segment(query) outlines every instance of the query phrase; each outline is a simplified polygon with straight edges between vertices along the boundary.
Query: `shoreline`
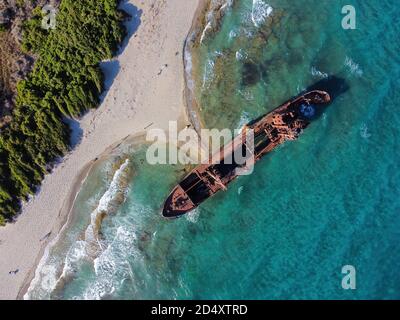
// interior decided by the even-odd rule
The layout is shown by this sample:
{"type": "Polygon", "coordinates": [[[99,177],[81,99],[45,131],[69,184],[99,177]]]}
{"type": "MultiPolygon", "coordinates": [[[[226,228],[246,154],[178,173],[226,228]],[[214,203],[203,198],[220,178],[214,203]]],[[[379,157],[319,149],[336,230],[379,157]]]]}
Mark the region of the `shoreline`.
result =
{"type": "Polygon", "coordinates": [[[56,236],[50,241],[45,242],[39,253],[37,258],[34,264],[24,280],[20,289],[17,295],[17,300],[23,299],[29,288],[33,279],[35,278],[36,272],[42,261],[46,259],[50,248],[57,243],[64,230],[68,227],[71,217],[71,211],[74,205],[80,189],[86,180],[91,170],[97,161],[93,160],[93,161],[87,164],[82,170],[75,178],[73,185],[70,192],[65,200],[63,205],[58,216],[60,220],[58,221],[60,226],[55,228],[56,232],[56,236]]]}
{"type": "Polygon", "coordinates": [[[226,13],[226,9],[230,6],[229,0],[218,0],[214,2],[210,0],[199,0],[199,4],[193,17],[192,24],[184,44],[183,57],[183,61],[185,68],[184,76],[185,78],[185,87],[184,91],[187,116],[196,131],[200,137],[200,130],[206,126],[201,116],[201,107],[199,102],[196,98],[194,90],[195,76],[199,70],[193,70],[193,55],[192,53],[196,46],[201,46],[202,42],[209,32],[214,33],[218,31],[220,27],[220,23],[226,13]]]}
{"type": "Polygon", "coordinates": [[[187,117],[191,123],[197,133],[199,134],[202,127],[204,127],[201,121],[199,106],[196,102],[195,94],[194,89],[194,84],[193,57],[191,52],[193,49],[192,44],[196,42],[196,41],[199,36],[199,28],[203,25],[200,20],[204,16],[208,9],[210,4],[210,0],[199,0],[198,6],[193,17],[191,26],[189,30],[186,38],[184,43],[183,52],[184,78],[185,83],[184,94],[184,100],[187,117]],[[190,63],[190,69],[188,64],[190,63]],[[187,56],[190,55],[190,58],[187,56]]]}
{"type": "MultiPolygon", "coordinates": [[[[155,127],[166,129],[169,121],[184,119],[186,112],[184,94],[185,87],[183,66],[177,53],[182,53],[182,47],[192,23],[194,12],[201,4],[203,0],[175,0],[171,2],[153,0],[148,3],[142,3],[137,7],[142,12],[140,25],[136,33],[128,40],[125,49],[112,61],[117,61],[120,67],[119,71],[98,109],[89,112],[79,122],[82,132],[82,141],[54,168],[53,172],[45,177],[39,193],[23,206],[22,213],[15,223],[0,229],[0,253],[4,259],[0,267],[0,299],[21,299],[28,289],[39,265],[49,247],[67,227],[71,217],[70,213],[80,188],[93,167],[101,157],[105,156],[129,137],[144,131],[144,125],[150,123],[155,127]],[[11,277],[8,272],[18,267],[19,273],[11,277]],[[182,16],[178,14],[176,8],[192,14],[182,16]],[[44,234],[49,235],[45,241],[41,242],[44,234]]],[[[128,4],[136,7],[136,1],[131,0],[128,4]]]]}
{"type": "Polygon", "coordinates": [[[69,193],[66,197],[58,215],[59,219],[59,227],[55,229],[58,230],[54,238],[50,241],[45,242],[35,262],[23,283],[17,295],[17,299],[24,299],[25,295],[28,291],[32,282],[36,276],[36,272],[40,266],[42,261],[45,261],[48,255],[48,251],[55,245],[56,245],[62,235],[68,228],[73,217],[72,212],[73,209],[80,191],[83,185],[86,181],[94,166],[102,161],[106,158],[124,142],[131,138],[135,138],[136,134],[131,136],[128,136],[110,146],[103,151],[103,153],[85,165],[83,169],[76,176],[73,184],[69,193]]]}

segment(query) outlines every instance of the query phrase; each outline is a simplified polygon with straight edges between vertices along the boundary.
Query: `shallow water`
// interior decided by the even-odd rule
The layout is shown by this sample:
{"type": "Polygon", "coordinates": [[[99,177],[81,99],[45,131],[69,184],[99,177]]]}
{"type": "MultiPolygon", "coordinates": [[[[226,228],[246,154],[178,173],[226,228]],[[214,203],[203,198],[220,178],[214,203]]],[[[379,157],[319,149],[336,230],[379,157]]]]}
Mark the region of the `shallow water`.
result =
{"type": "Polygon", "coordinates": [[[206,127],[235,128],[266,112],[320,80],[333,75],[345,79],[349,89],[338,97],[319,119],[308,128],[298,141],[287,143],[264,158],[256,167],[253,175],[238,178],[226,192],[218,194],[188,216],[174,221],[166,221],[160,217],[160,209],[166,196],[184,172],[182,166],[150,166],[144,160],[145,146],[122,151],[120,156],[113,156],[95,168],[79,194],[71,224],[40,269],[46,271],[32,284],[29,298],[100,299],[196,298],[201,299],[391,299],[400,298],[400,253],[397,247],[400,237],[400,200],[399,135],[400,117],[396,107],[399,101],[400,45],[398,41],[400,7],[392,0],[352,0],[357,12],[357,30],[343,30],[341,26],[343,1],[238,0],[228,9],[218,33],[206,36],[198,51],[193,52],[195,64],[196,95],[201,106],[201,117],[206,127]],[[130,161],[121,199],[103,222],[97,250],[84,250],[82,242],[92,214],[115,177],[115,173],[127,157],[130,161]],[[347,264],[355,266],[357,273],[357,290],[343,290],[341,268],[347,264]],[[69,277],[59,279],[67,260],[69,277]]]}

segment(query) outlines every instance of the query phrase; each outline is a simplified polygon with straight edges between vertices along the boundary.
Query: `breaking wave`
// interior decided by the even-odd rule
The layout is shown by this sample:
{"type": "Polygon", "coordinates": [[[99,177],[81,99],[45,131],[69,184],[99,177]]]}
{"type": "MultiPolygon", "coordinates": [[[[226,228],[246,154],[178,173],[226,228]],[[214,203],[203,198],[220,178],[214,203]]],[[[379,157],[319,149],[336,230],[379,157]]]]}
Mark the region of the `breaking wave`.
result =
{"type": "Polygon", "coordinates": [[[214,79],[215,74],[214,69],[215,71],[215,62],[217,57],[219,57],[223,56],[223,53],[219,51],[214,51],[207,60],[204,67],[203,76],[202,89],[209,89],[211,84],[214,79]]]}
{"type": "Polygon", "coordinates": [[[357,63],[353,61],[350,57],[346,56],[344,65],[348,68],[353,75],[360,77],[363,75],[363,71],[357,63]]]}
{"type": "Polygon", "coordinates": [[[262,0],[253,0],[252,10],[251,15],[252,20],[255,27],[260,27],[272,13],[273,12],[273,8],[262,0]]]}
{"type": "MultiPolygon", "coordinates": [[[[91,214],[90,223],[85,232],[85,236],[81,239],[74,241],[67,251],[64,259],[57,259],[56,255],[49,252],[60,242],[63,229],[54,241],[48,245],[45,253],[36,270],[35,276],[27,292],[24,296],[24,299],[50,299],[60,291],[69,280],[74,277],[74,273],[81,267],[84,262],[91,261],[103,251],[103,246],[99,237],[99,233],[104,216],[114,213],[124,201],[126,196],[128,183],[129,171],[129,159],[126,160],[115,173],[109,187],[100,199],[95,210],[91,214]]],[[[93,198],[88,201],[92,202],[93,198]]]]}
{"type": "Polygon", "coordinates": [[[128,181],[127,176],[129,165],[129,159],[127,159],[115,173],[109,188],[101,198],[97,207],[91,214],[91,222],[85,233],[85,239],[88,245],[87,250],[91,253],[95,253],[97,245],[101,248],[101,244],[98,237],[101,226],[101,223],[105,216],[114,213],[117,208],[123,203],[126,197],[128,181]]]}
{"type": "Polygon", "coordinates": [[[212,29],[212,23],[210,22],[208,22],[202,33],[200,40],[200,44],[202,44],[205,38],[208,31],[208,30],[212,29]]]}
{"type": "Polygon", "coordinates": [[[107,247],[94,261],[95,280],[91,282],[81,296],[74,297],[74,299],[93,300],[100,300],[111,296],[125,281],[129,280],[133,281],[133,274],[130,266],[126,259],[127,255],[136,254],[137,256],[136,241],[136,234],[133,228],[130,224],[129,226],[119,226],[116,231],[115,237],[107,247]]]}
{"type": "Polygon", "coordinates": [[[228,9],[232,6],[233,2],[233,0],[226,0],[228,1],[220,0],[213,0],[211,3],[210,9],[208,12],[205,17],[206,19],[206,23],[200,37],[200,43],[201,45],[206,38],[208,34],[214,32],[217,27],[219,23],[219,21],[225,14],[228,9]]]}
{"type": "Polygon", "coordinates": [[[329,75],[328,74],[317,69],[316,67],[312,66],[311,70],[311,74],[314,76],[322,78],[328,78],[329,75]]]}

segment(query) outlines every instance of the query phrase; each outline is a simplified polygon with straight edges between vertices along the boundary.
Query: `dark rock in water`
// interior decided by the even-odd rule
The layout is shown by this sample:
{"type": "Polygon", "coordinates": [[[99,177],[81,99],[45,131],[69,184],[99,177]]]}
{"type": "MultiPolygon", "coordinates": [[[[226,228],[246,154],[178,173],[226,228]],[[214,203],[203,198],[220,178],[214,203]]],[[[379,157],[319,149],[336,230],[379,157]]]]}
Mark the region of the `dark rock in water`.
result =
{"type": "Polygon", "coordinates": [[[255,64],[251,62],[247,62],[243,64],[242,75],[242,84],[245,86],[249,86],[254,85],[260,80],[261,76],[261,74],[258,66],[255,64]]]}

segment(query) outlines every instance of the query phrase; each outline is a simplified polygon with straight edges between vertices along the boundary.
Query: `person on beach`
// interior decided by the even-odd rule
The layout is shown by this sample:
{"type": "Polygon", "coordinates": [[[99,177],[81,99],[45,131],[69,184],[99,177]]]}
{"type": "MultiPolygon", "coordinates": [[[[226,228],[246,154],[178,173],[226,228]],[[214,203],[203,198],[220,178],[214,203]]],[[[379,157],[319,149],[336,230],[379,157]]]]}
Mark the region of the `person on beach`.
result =
{"type": "Polygon", "coordinates": [[[13,272],[13,270],[9,272],[9,275],[16,275],[19,271],[19,269],[14,270],[13,272]]]}

